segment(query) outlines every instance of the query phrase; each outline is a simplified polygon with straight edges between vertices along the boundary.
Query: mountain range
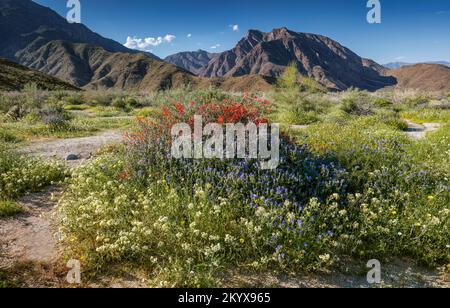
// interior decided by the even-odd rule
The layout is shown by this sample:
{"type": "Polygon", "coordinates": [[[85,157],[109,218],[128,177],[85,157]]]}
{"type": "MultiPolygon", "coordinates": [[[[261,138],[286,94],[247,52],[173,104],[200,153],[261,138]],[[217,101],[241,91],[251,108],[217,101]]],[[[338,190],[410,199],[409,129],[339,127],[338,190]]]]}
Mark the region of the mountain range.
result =
{"type": "Polygon", "coordinates": [[[417,64],[432,64],[443,65],[449,67],[450,67],[450,62],[444,61],[428,61],[430,62],[416,63],[398,62],[393,62],[385,64],[383,66],[389,69],[397,69],[401,68],[405,66],[409,66],[417,64]]]}
{"type": "Polygon", "coordinates": [[[428,91],[439,91],[450,92],[450,67],[442,65],[432,64],[417,64],[413,65],[404,66],[398,69],[388,71],[388,74],[396,78],[397,80],[397,87],[403,89],[416,89],[428,91]]]}
{"type": "Polygon", "coordinates": [[[203,70],[208,64],[211,60],[220,55],[219,53],[210,53],[206,51],[202,50],[191,52],[182,52],[169,56],[164,59],[167,62],[183,68],[197,75],[201,75],[203,70]]]}
{"type": "Polygon", "coordinates": [[[0,57],[6,58],[73,84],[78,87],[94,88],[101,87],[127,89],[146,87],[150,90],[169,88],[189,80],[193,75],[185,70],[162,61],[153,54],[140,52],[126,48],[122,44],[103,37],[93,32],[81,24],[71,24],[55,12],[30,0],[0,0],[0,57]]]}
{"type": "Polygon", "coordinates": [[[232,49],[219,54],[212,55],[208,58],[203,51],[176,54],[164,60],[182,67],[204,77],[236,77],[255,74],[270,77],[278,77],[290,63],[295,63],[301,74],[314,78],[330,89],[339,90],[344,90],[352,87],[370,90],[375,90],[395,84],[395,80],[391,77],[383,75],[369,64],[374,62],[360,57],[350,50],[332,39],[320,35],[294,32],[286,28],[279,28],[267,33],[256,30],[250,30],[244,38],[232,49]]]}
{"type": "MultiPolygon", "coordinates": [[[[421,85],[417,80],[420,74],[415,67],[397,72],[368,59],[361,57],[332,39],[321,35],[297,32],[284,28],[275,29],[269,32],[251,30],[230,50],[220,53],[209,53],[205,51],[183,52],[170,56],[163,60],[152,54],[129,49],[119,43],[101,36],[81,24],[70,24],[62,17],[55,12],[30,0],[0,0],[0,56],[83,89],[113,88],[123,90],[161,90],[186,86],[201,87],[212,85],[231,91],[245,91],[268,90],[289,64],[295,63],[300,73],[315,79],[331,90],[345,90],[352,87],[373,91],[386,87],[421,85]]],[[[450,82],[442,65],[435,65],[427,71],[434,70],[450,88],[450,82]]],[[[433,85],[427,84],[433,91],[433,85]]]]}

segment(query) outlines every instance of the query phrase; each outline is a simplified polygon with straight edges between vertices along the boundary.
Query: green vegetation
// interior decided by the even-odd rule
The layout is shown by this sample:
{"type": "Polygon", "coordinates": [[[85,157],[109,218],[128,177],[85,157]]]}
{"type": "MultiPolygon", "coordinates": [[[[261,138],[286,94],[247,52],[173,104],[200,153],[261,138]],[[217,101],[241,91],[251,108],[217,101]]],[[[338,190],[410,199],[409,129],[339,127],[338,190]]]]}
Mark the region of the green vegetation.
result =
{"type": "Polygon", "coordinates": [[[0,91],[19,91],[31,84],[33,84],[40,89],[53,90],[76,90],[77,88],[70,84],[61,80],[26,67],[3,58],[0,58],[0,91]]]}
{"type": "Polygon", "coordinates": [[[109,270],[108,266],[124,264],[141,269],[148,274],[150,286],[208,287],[221,285],[223,277],[231,271],[292,273],[340,268],[348,259],[363,263],[373,258],[386,262],[396,258],[407,258],[431,267],[449,265],[450,211],[450,116],[447,98],[424,93],[370,92],[351,90],[340,93],[327,93],[311,80],[300,75],[292,65],[280,79],[277,89],[261,98],[252,94],[238,95],[222,92],[212,88],[193,91],[189,89],[150,93],[119,93],[103,91],[70,92],[41,92],[29,87],[22,94],[12,93],[0,95],[1,124],[0,129],[0,198],[6,208],[13,207],[15,198],[65,178],[64,192],[57,208],[62,218],[61,229],[71,258],[82,260],[84,272],[91,277],[109,270]],[[254,161],[224,160],[173,160],[166,155],[168,119],[189,123],[189,116],[200,110],[209,118],[220,122],[231,109],[241,122],[267,119],[289,125],[308,125],[301,129],[285,129],[281,146],[282,163],[277,170],[262,171],[254,161]],[[113,128],[130,129],[127,145],[103,150],[95,160],[77,169],[68,177],[61,164],[22,157],[11,152],[11,148],[30,139],[43,136],[65,138],[113,128]],[[410,139],[405,132],[408,125],[405,120],[421,123],[430,122],[441,124],[440,128],[420,140],[410,139]],[[273,108],[265,99],[273,102],[273,108]]]}
{"type": "Polygon", "coordinates": [[[0,218],[5,218],[19,214],[23,212],[24,210],[22,206],[17,203],[13,201],[4,201],[0,200],[0,218]]]}
{"type": "Polygon", "coordinates": [[[58,182],[64,180],[66,173],[65,169],[62,163],[58,162],[43,162],[37,159],[21,156],[9,150],[0,150],[0,200],[13,200],[21,196],[26,193],[39,191],[50,185],[58,182]]]}
{"type": "MultiPolygon", "coordinates": [[[[389,93],[371,93],[353,90],[342,93],[323,93],[301,89],[298,85],[291,89],[294,74],[288,74],[273,97],[276,109],[274,115],[265,115],[288,124],[309,124],[307,128],[292,132],[296,146],[290,138],[281,148],[289,154],[285,164],[272,173],[261,172],[250,162],[221,161],[178,162],[167,159],[155,136],[147,135],[152,129],[153,122],[140,121],[128,147],[104,154],[74,175],[60,203],[61,214],[65,217],[63,228],[72,253],[79,256],[92,273],[100,273],[110,265],[128,262],[147,271],[152,286],[218,286],[222,275],[232,269],[261,272],[272,270],[284,272],[313,271],[342,266],[342,261],[350,259],[366,261],[371,258],[388,261],[398,257],[409,257],[419,263],[434,267],[448,264],[450,260],[448,255],[450,187],[449,153],[450,149],[448,124],[421,141],[413,141],[403,132],[408,126],[403,120],[405,114],[431,114],[436,107],[432,103],[410,104],[420,99],[402,100],[392,99],[389,93]],[[142,144],[142,140],[154,140],[151,144],[142,144]]],[[[184,113],[197,93],[187,92],[185,99],[180,99],[180,92],[158,94],[176,98],[172,102],[181,102],[184,113]]],[[[197,101],[200,105],[213,102],[219,104],[233,96],[210,91],[211,97],[197,101]]],[[[155,105],[136,112],[155,119],[157,124],[164,120],[155,105]]],[[[446,110],[441,110],[441,121],[446,124],[446,110]]]]}

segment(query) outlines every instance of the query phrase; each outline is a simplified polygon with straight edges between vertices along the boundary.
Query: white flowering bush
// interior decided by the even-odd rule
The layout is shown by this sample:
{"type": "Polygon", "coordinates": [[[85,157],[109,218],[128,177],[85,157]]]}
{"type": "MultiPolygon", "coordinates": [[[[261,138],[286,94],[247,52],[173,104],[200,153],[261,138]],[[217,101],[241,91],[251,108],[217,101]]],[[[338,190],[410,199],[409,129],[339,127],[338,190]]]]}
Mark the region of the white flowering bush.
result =
{"type": "Polygon", "coordinates": [[[147,181],[145,185],[134,180],[124,171],[125,161],[116,154],[100,157],[85,168],[76,172],[59,204],[59,210],[62,215],[62,231],[68,244],[72,243],[76,253],[89,264],[96,266],[116,261],[132,260],[149,267],[158,276],[160,281],[169,281],[174,285],[183,286],[212,285],[211,278],[224,269],[241,266],[262,269],[275,266],[281,268],[316,269],[323,266],[328,266],[333,262],[332,251],[337,247],[331,227],[332,221],[325,223],[327,215],[337,220],[338,205],[321,212],[319,200],[312,199],[300,209],[287,200],[280,206],[264,206],[264,197],[254,201],[262,206],[243,205],[232,197],[219,196],[214,183],[197,184],[192,187],[176,187],[165,179],[147,181]]]}
{"type": "Polygon", "coordinates": [[[54,161],[48,162],[44,162],[37,159],[24,157],[18,154],[5,149],[0,149],[0,200],[14,199],[26,193],[38,191],[54,183],[60,182],[66,177],[67,173],[62,163],[54,161]]]}

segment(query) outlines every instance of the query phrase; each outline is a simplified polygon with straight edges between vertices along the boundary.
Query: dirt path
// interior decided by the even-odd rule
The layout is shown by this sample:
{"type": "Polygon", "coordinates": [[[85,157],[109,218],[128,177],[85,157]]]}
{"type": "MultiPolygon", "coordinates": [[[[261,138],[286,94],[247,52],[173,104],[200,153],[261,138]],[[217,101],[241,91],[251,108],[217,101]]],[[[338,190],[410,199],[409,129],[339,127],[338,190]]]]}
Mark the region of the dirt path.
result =
{"type": "Polygon", "coordinates": [[[12,218],[0,221],[0,234],[2,249],[2,256],[0,256],[0,265],[5,266],[10,265],[16,262],[53,262],[58,258],[57,237],[57,228],[53,225],[51,216],[55,203],[51,198],[52,194],[57,197],[60,193],[60,189],[53,187],[43,192],[30,194],[17,201],[26,209],[24,213],[12,218]]]}
{"type": "Polygon", "coordinates": [[[19,151],[24,154],[45,159],[50,159],[54,158],[63,160],[67,160],[70,155],[75,155],[73,159],[68,161],[69,166],[78,165],[87,160],[100,148],[106,145],[117,143],[123,140],[123,133],[117,129],[112,131],[108,131],[98,135],[88,137],[54,140],[44,140],[32,142],[32,143],[19,151]]]}
{"type": "Polygon", "coordinates": [[[381,264],[381,277],[382,283],[378,285],[370,285],[367,281],[367,273],[370,269],[362,268],[353,264],[348,264],[347,273],[336,271],[320,274],[305,274],[292,277],[280,275],[267,274],[261,275],[241,275],[237,274],[224,282],[230,288],[241,287],[284,288],[390,288],[450,288],[450,282],[448,273],[443,269],[435,270],[427,269],[417,266],[411,260],[395,260],[387,264],[381,264]]]}
{"type": "MultiPolygon", "coordinates": [[[[32,265],[30,271],[35,267],[44,265],[46,268],[53,269],[60,256],[60,250],[58,246],[58,229],[53,214],[56,203],[61,193],[61,188],[52,187],[42,192],[29,194],[17,201],[25,208],[25,212],[12,218],[0,220],[0,269],[8,269],[12,271],[24,264],[32,265]]],[[[66,161],[71,167],[80,165],[85,162],[100,148],[107,145],[117,143],[123,140],[123,134],[119,131],[108,131],[101,134],[89,137],[55,140],[42,140],[34,142],[19,151],[23,154],[42,158],[67,160],[69,155],[75,155],[77,159],[66,161]]],[[[40,272],[38,280],[44,276],[40,272]]]]}
{"type": "Polygon", "coordinates": [[[422,125],[417,124],[408,120],[407,119],[408,128],[405,132],[411,139],[416,140],[420,140],[425,138],[427,133],[436,131],[441,125],[438,123],[425,123],[422,125]]]}

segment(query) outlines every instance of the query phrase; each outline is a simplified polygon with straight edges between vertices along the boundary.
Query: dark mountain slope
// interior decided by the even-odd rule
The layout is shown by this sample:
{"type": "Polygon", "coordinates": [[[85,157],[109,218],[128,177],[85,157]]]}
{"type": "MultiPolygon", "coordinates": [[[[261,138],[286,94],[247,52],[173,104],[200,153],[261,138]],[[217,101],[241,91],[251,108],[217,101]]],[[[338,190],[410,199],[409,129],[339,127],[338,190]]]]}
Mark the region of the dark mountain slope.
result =
{"type": "Polygon", "coordinates": [[[56,78],[49,76],[6,59],[0,58],[0,91],[18,91],[24,88],[25,85],[33,83],[40,89],[47,90],[77,90],[77,88],[68,83],[62,81],[56,78]]]}
{"type": "Polygon", "coordinates": [[[200,50],[192,52],[183,52],[172,55],[164,59],[167,62],[173,64],[177,66],[185,69],[197,75],[201,73],[199,72],[214,58],[220,54],[213,53],[209,53],[203,50],[200,50]]]}

